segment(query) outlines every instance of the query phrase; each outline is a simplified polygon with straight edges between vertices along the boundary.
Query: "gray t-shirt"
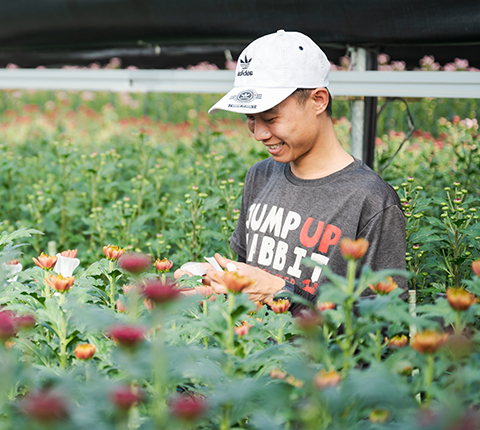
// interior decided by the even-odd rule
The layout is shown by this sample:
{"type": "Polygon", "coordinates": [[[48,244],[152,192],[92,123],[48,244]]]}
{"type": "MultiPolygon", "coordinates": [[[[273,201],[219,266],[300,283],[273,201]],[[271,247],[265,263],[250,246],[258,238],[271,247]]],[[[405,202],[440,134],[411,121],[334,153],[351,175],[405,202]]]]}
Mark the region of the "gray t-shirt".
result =
{"type": "MultiPolygon", "coordinates": [[[[405,220],[398,195],[389,184],[362,162],[356,159],[347,167],[324,178],[308,180],[298,178],[293,175],[288,164],[280,163],[268,158],[252,166],[247,173],[242,199],[241,213],[237,226],[230,239],[230,246],[241,259],[274,275],[279,276],[295,286],[295,291],[313,301],[318,292],[317,286],[328,281],[322,274],[320,267],[313,268],[302,264],[302,258],[309,258],[321,264],[326,264],[335,273],[346,277],[347,265],[339,250],[340,238],[365,238],[371,244],[362,262],[375,270],[391,268],[405,269],[406,242],[405,237],[405,220]]],[[[400,287],[406,289],[406,279],[396,278],[400,287]]]]}

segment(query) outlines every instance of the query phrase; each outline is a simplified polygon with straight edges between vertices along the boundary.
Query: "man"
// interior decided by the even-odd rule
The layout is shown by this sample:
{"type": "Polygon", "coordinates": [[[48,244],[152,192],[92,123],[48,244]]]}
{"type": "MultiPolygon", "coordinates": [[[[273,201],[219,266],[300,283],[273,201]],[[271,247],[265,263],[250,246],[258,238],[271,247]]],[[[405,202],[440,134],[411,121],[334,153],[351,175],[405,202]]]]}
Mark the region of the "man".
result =
{"type": "MultiPolygon", "coordinates": [[[[254,40],[242,53],[237,66],[234,88],[210,109],[209,113],[224,110],[246,114],[248,127],[256,139],[264,145],[271,157],[254,165],[246,176],[239,221],[230,239],[230,246],[237,253],[239,261],[233,263],[239,274],[253,279],[256,283],[244,291],[253,299],[270,304],[277,293],[285,289],[313,301],[318,293],[318,286],[327,280],[322,275],[320,266],[314,267],[304,264],[304,259],[310,259],[329,268],[339,275],[346,275],[346,263],[339,251],[340,238],[365,238],[371,244],[362,262],[376,270],[389,268],[405,270],[405,222],[398,196],[392,188],[362,162],[355,159],[342,148],[336,136],[331,118],[331,97],[327,88],[330,63],[321,49],[309,38],[301,33],[280,31],[254,40]]],[[[211,269],[206,276],[218,294],[226,291],[218,281],[219,273],[211,269]]],[[[216,259],[223,268],[232,262],[216,254],[216,259]]],[[[406,288],[406,281],[401,279],[401,287],[406,288]]],[[[177,271],[176,278],[185,272],[177,271]]]]}

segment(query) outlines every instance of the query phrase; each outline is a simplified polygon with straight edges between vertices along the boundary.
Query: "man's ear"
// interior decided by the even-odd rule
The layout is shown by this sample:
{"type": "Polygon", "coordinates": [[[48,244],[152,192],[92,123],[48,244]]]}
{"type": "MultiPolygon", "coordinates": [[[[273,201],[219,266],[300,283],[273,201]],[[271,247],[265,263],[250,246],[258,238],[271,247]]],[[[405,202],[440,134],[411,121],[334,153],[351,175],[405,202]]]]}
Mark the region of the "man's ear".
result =
{"type": "Polygon", "coordinates": [[[329,94],[327,89],[325,88],[317,88],[312,91],[310,96],[312,101],[313,101],[315,109],[317,115],[319,115],[325,111],[328,105],[329,101],[329,94]]]}

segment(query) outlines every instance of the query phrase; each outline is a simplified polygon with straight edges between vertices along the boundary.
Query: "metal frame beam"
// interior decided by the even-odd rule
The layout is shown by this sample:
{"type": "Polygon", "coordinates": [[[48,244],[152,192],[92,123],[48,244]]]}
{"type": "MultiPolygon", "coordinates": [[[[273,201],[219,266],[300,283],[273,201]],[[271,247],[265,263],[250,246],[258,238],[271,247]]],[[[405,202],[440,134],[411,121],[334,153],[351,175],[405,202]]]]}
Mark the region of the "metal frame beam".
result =
{"type": "MultiPolygon", "coordinates": [[[[224,93],[230,90],[234,80],[234,72],[225,70],[213,71],[167,70],[101,70],[79,69],[2,69],[0,73],[0,89],[72,90],[145,92],[194,93],[224,93]]],[[[480,98],[480,73],[470,72],[430,72],[408,71],[402,72],[360,71],[339,72],[335,71],[330,74],[330,90],[334,96],[401,97],[476,98],[480,98]]]]}

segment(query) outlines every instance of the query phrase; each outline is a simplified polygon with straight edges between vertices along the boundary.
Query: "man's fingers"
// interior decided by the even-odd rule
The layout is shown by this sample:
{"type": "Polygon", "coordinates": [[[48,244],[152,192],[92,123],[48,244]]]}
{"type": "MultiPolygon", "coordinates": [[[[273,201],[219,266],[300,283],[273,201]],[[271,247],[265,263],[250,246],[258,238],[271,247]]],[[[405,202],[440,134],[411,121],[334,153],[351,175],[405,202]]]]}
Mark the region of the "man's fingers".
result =
{"type": "Polygon", "coordinates": [[[195,289],[191,288],[193,289],[186,289],[180,290],[180,293],[185,296],[192,296],[196,294],[196,293],[195,289]]]}
{"type": "Polygon", "coordinates": [[[214,257],[221,267],[226,268],[228,263],[233,263],[232,260],[230,260],[222,256],[218,253],[215,253],[214,257]]]}
{"type": "Polygon", "coordinates": [[[228,292],[228,291],[224,285],[217,282],[211,282],[211,286],[216,294],[227,294],[228,292]]]}
{"type": "Polygon", "coordinates": [[[194,276],[191,273],[183,271],[184,270],[178,269],[174,272],[174,278],[177,279],[181,278],[183,275],[187,274],[189,276],[194,276]]]}
{"type": "Polygon", "coordinates": [[[206,276],[208,278],[212,281],[218,283],[221,281],[221,272],[214,270],[208,270],[206,276]]]}

